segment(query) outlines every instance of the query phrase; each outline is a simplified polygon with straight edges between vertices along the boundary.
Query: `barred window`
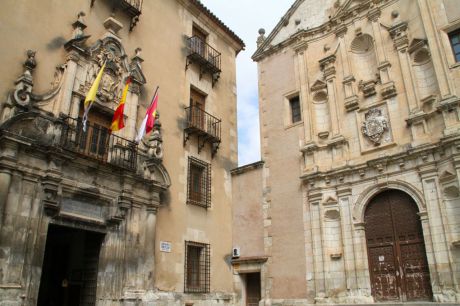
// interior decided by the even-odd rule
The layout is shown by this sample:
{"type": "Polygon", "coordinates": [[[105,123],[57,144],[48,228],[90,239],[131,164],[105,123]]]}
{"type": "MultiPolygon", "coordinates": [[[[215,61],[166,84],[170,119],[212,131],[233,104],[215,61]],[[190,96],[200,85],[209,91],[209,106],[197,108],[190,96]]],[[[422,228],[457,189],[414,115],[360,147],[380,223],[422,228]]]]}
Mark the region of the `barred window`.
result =
{"type": "Polygon", "coordinates": [[[449,39],[451,44],[455,59],[456,62],[460,62],[460,29],[456,30],[456,31],[449,33],[449,39]]]}
{"type": "Polygon", "coordinates": [[[295,97],[289,99],[289,101],[291,112],[291,119],[292,123],[295,123],[301,121],[301,113],[299,96],[295,96],[295,97]]]}
{"type": "Polygon", "coordinates": [[[184,279],[184,291],[188,293],[206,293],[210,291],[210,245],[196,242],[186,241],[185,244],[185,256],[184,279]]]}
{"type": "Polygon", "coordinates": [[[192,157],[189,157],[188,168],[188,181],[187,204],[197,205],[205,208],[209,208],[211,203],[211,165],[207,163],[192,157]]]}

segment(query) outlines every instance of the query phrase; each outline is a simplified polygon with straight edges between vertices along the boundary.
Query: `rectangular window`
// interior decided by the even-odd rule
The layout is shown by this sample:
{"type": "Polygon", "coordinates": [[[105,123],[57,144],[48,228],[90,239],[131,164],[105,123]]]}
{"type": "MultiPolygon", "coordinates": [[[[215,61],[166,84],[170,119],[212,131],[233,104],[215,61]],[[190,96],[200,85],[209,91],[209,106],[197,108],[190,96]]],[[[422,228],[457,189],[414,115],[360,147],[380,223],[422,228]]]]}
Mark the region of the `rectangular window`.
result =
{"type": "Polygon", "coordinates": [[[211,203],[211,165],[207,163],[192,157],[189,157],[188,168],[188,181],[187,204],[197,205],[205,208],[209,208],[211,203]]]}
{"type": "Polygon", "coordinates": [[[301,113],[299,96],[295,96],[297,97],[290,98],[289,101],[291,113],[291,117],[292,123],[295,123],[301,121],[301,113]]]}
{"type": "Polygon", "coordinates": [[[207,34],[196,26],[193,26],[192,31],[192,41],[191,39],[192,47],[191,45],[192,50],[200,55],[204,58],[206,58],[206,46],[207,34]]]}
{"type": "Polygon", "coordinates": [[[188,293],[206,293],[210,291],[210,245],[196,242],[186,241],[185,244],[185,256],[184,279],[184,291],[188,293]]]}
{"type": "Polygon", "coordinates": [[[206,97],[205,95],[192,88],[190,90],[190,103],[189,122],[192,126],[205,131],[205,123],[206,117],[205,117],[206,97]]]}
{"type": "Polygon", "coordinates": [[[460,62],[460,29],[458,29],[453,32],[449,33],[449,39],[451,44],[455,59],[456,62],[460,62]]]}

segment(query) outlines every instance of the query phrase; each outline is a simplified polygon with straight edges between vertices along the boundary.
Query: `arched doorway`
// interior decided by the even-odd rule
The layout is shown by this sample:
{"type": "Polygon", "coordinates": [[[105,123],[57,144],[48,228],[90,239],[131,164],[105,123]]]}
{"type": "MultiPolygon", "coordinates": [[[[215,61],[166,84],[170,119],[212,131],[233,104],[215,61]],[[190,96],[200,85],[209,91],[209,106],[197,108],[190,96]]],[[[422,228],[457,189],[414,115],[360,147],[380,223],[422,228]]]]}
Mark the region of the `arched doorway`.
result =
{"type": "Polygon", "coordinates": [[[378,301],[385,301],[398,300],[403,301],[432,300],[432,293],[423,235],[417,205],[409,195],[399,190],[389,190],[378,194],[369,203],[365,211],[364,219],[372,293],[373,297],[378,301]]]}

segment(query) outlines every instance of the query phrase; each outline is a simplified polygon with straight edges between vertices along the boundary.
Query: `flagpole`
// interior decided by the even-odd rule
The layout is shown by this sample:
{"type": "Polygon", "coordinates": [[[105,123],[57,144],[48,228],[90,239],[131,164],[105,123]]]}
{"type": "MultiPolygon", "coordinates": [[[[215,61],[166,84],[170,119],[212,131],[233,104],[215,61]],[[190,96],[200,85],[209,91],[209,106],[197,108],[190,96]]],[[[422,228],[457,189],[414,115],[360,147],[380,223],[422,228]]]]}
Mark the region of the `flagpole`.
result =
{"type": "Polygon", "coordinates": [[[149,107],[151,106],[159,89],[159,86],[157,86],[157,87],[154,94],[150,104],[149,107]]]}

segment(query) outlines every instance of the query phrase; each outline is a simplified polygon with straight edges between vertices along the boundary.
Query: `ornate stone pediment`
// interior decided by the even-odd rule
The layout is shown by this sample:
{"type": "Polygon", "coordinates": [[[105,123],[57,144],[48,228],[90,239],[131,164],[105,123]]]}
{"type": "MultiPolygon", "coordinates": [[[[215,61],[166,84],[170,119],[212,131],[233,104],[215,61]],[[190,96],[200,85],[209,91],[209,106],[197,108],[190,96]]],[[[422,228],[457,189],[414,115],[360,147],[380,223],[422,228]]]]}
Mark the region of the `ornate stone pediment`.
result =
{"type": "Polygon", "coordinates": [[[121,95],[123,84],[122,85],[123,76],[129,74],[129,67],[126,54],[119,41],[112,37],[108,37],[101,40],[98,40],[95,45],[90,48],[90,52],[91,58],[88,67],[85,82],[82,86],[81,91],[88,92],[97,74],[105,61],[106,67],[103,74],[97,96],[100,102],[111,102],[121,95]]]}

